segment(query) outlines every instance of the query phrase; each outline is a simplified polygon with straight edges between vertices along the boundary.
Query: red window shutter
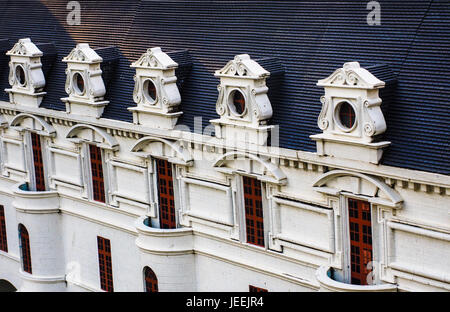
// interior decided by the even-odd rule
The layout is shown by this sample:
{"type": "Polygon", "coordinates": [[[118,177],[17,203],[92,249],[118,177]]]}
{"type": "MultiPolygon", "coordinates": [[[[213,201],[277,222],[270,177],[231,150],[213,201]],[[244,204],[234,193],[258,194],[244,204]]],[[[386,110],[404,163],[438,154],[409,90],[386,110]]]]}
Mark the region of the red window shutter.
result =
{"type": "Polygon", "coordinates": [[[172,168],[170,163],[166,160],[161,159],[156,160],[158,188],[159,197],[158,195],[159,205],[160,228],[167,229],[172,229],[176,228],[175,205],[174,195],[173,188],[173,183],[172,168]]]}
{"type": "Polygon", "coordinates": [[[367,285],[367,276],[370,272],[367,267],[368,263],[372,261],[372,236],[371,213],[370,204],[364,201],[348,198],[349,220],[350,241],[351,273],[351,283],[358,285],[367,285]]]}
{"type": "Polygon", "coordinates": [[[24,271],[29,273],[32,274],[31,256],[30,247],[30,242],[29,235],[26,228],[21,223],[19,226],[19,231],[20,247],[22,256],[23,270],[24,271]]]}
{"type": "Polygon", "coordinates": [[[2,205],[0,205],[0,250],[5,251],[3,252],[8,252],[7,242],[6,223],[5,219],[4,206],[2,205]]]}
{"type": "Polygon", "coordinates": [[[263,288],[258,287],[251,285],[249,285],[249,292],[268,292],[268,290],[263,288]]]}
{"type": "Polygon", "coordinates": [[[155,274],[149,267],[145,267],[144,272],[145,278],[146,292],[158,292],[158,283],[157,278],[155,274]]]}
{"type": "Polygon", "coordinates": [[[110,240],[97,236],[98,250],[99,268],[101,289],[109,292],[113,292],[113,281],[112,270],[111,251],[110,240]]]}
{"type": "Polygon", "coordinates": [[[262,203],[261,186],[261,182],[256,179],[248,177],[243,177],[244,189],[245,212],[246,226],[246,230],[247,242],[256,245],[264,247],[264,234],[263,211],[262,203]]]}
{"type": "Polygon", "coordinates": [[[35,133],[31,133],[32,144],[33,158],[35,177],[36,191],[45,191],[44,165],[43,164],[42,152],[40,136],[39,135],[35,133]]]}
{"type": "Polygon", "coordinates": [[[101,202],[105,202],[105,193],[104,184],[103,169],[102,164],[101,149],[94,145],[89,145],[90,156],[91,170],[92,175],[93,195],[93,200],[101,202]]]}

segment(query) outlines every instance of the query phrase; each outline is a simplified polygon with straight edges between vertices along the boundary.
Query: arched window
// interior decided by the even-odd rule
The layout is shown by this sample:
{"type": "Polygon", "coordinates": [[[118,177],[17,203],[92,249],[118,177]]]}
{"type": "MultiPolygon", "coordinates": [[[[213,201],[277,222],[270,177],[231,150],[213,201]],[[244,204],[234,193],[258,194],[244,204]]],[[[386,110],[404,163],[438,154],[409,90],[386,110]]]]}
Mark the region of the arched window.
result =
{"type": "Polygon", "coordinates": [[[144,269],[145,284],[145,288],[146,292],[158,292],[158,281],[156,276],[154,272],[147,266],[144,269]]]}
{"type": "Polygon", "coordinates": [[[27,230],[24,225],[20,224],[18,228],[19,232],[19,237],[21,256],[22,257],[23,271],[27,272],[31,274],[32,274],[31,255],[30,250],[30,246],[29,235],[27,230]]]}

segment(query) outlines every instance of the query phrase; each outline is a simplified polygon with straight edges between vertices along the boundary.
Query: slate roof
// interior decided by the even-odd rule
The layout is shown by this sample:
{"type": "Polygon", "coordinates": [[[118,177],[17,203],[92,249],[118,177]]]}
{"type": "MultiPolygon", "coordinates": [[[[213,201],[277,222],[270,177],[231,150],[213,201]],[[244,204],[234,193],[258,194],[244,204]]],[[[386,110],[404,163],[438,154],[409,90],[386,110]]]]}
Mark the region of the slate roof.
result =
{"type": "MultiPolygon", "coordinates": [[[[443,0],[417,0],[409,1],[381,0],[381,26],[369,26],[366,21],[367,16],[366,1],[355,0],[345,1],[141,1],[81,1],[81,25],[67,25],[67,1],[42,0],[1,1],[0,6],[0,51],[4,44],[1,39],[9,39],[10,48],[19,38],[30,37],[34,43],[53,43],[57,52],[56,61],[46,75],[48,92],[41,106],[64,111],[64,105],[59,98],[66,96],[64,89],[66,64],[60,61],[79,43],[86,42],[93,48],[116,47],[117,58],[106,96],[110,102],[102,117],[132,122],[132,115],[126,108],[135,105],[132,98],[134,70],[128,66],[149,48],[159,46],[166,52],[188,50],[188,56],[184,53],[178,54],[190,64],[177,74],[183,74],[182,103],[180,108],[184,113],[178,122],[193,127],[193,116],[202,116],[204,126],[217,117],[215,110],[218,79],[213,74],[236,55],[247,53],[255,60],[276,60],[265,62],[277,72],[268,83],[270,88],[269,95],[274,112],[271,124],[280,124],[280,143],[282,147],[315,152],[315,143],[308,135],[321,133],[316,123],[321,107],[319,99],[324,90],[316,85],[317,81],[328,76],[345,62],[356,61],[389,84],[381,93],[388,129],[383,138],[393,142],[384,153],[382,164],[445,174],[450,174],[450,87],[450,3],[443,0]]],[[[4,79],[0,79],[0,90],[8,87],[4,79]]],[[[1,72],[8,69],[0,57],[1,72]]],[[[8,101],[8,96],[2,90],[0,99],[8,101]]]]}

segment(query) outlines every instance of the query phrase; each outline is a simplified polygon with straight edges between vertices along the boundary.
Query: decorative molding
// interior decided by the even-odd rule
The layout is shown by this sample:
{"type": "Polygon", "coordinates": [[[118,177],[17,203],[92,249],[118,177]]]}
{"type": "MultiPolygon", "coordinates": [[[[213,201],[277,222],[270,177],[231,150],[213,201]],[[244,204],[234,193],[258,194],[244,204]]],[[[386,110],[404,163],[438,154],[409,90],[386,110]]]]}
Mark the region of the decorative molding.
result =
{"type": "Polygon", "coordinates": [[[49,136],[53,137],[56,136],[56,130],[42,118],[31,114],[25,113],[20,113],[13,118],[10,123],[10,127],[15,129],[19,131],[29,130],[34,131],[41,135],[45,136],[49,136]]]}
{"type": "Polygon", "coordinates": [[[193,164],[193,160],[192,156],[189,151],[177,142],[172,141],[165,139],[154,137],[146,136],[137,141],[135,145],[131,148],[131,152],[141,157],[161,157],[167,159],[168,161],[176,164],[189,166],[193,164]],[[158,145],[156,148],[152,148],[152,143],[166,147],[161,149],[158,145]]]}
{"type": "Polygon", "coordinates": [[[25,38],[23,39],[19,39],[17,43],[14,45],[12,49],[6,52],[6,55],[11,56],[35,57],[39,57],[43,56],[43,54],[36,45],[32,43],[30,38],[25,38]]]}
{"type": "Polygon", "coordinates": [[[261,180],[271,183],[280,184],[284,184],[287,182],[287,178],[283,171],[276,165],[269,161],[263,159],[253,154],[235,151],[232,151],[220,156],[214,163],[213,167],[220,171],[230,174],[234,174],[236,172],[240,172],[248,174],[255,175],[261,180]],[[238,160],[246,159],[250,161],[254,161],[261,165],[263,169],[255,173],[255,166],[251,166],[250,164],[246,164],[246,168],[236,167],[229,163],[238,160]]]}
{"type": "Polygon", "coordinates": [[[136,68],[148,68],[164,70],[171,69],[176,69],[179,65],[171,59],[166,53],[162,52],[161,47],[154,47],[156,48],[151,48],[146,51],[139,59],[131,64],[131,67],[136,68]]]}
{"type": "MultiPolygon", "coordinates": [[[[313,186],[317,191],[335,196],[339,194],[343,189],[336,186],[328,186],[329,182],[334,181],[340,177],[347,177],[345,176],[355,177],[366,181],[375,186],[377,190],[372,192],[373,198],[368,201],[393,208],[401,208],[403,200],[401,196],[393,189],[378,178],[361,173],[344,170],[332,170],[321,175],[313,184],[313,186]],[[384,196],[384,198],[379,197],[378,191],[381,191],[384,196]]],[[[361,190],[353,193],[357,195],[362,194],[361,190]]]]}
{"type": "Polygon", "coordinates": [[[359,62],[349,62],[344,64],[342,68],[338,69],[332,74],[328,77],[324,79],[318,81],[317,85],[325,87],[339,87],[352,88],[373,89],[385,87],[385,83],[377,78],[364,68],[361,68],[359,62]]]}
{"type": "Polygon", "coordinates": [[[270,73],[261,66],[256,62],[250,58],[249,54],[243,54],[239,55],[236,55],[233,60],[229,61],[223,68],[215,72],[215,76],[220,77],[228,77],[235,78],[236,76],[240,78],[257,79],[264,79],[270,76],[270,73]]]}
{"type": "Polygon", "coordinates": [[[97,127],[86,124],[77,124],[71,128],[68,132],[66,136],[67,139],[75,143],[79,143],[84,142],[93,143],[102,148],[113,150],[119,150],[119,145],[115,138],[107,133],[106,131],[101,129],[97,127]]]}

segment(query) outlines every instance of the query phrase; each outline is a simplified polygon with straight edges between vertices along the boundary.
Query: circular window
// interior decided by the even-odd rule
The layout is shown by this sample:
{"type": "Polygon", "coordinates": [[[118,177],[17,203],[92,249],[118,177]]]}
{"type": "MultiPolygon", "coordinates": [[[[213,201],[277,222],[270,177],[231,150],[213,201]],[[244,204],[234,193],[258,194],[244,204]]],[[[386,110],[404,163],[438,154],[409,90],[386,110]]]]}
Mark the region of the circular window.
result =
{"type": "Polygon", "coordinates": [[[75,73],[73,76],[73,83],[74,89],[76,92],[76,93],[80,94],[80,95],[84,93],[85,89],[85,84],[83,76],[79,73],[75,73]]]}
{"type": "Polygon", "coordinates": [[[151,79],[147,79],[144,83],[143,87],[144,91],[144,94],[147,100],[152,104],[153,104],[156,102],[157,98],[157,94],[156,87],[152,80],[151,79]]]}
{"type": "Polygon", "coordinates": [[[245,97],[244,96],[242,92],[236,89],[231,92],[229,98],[229,105],[231,109],[232,112],[236,115],[241,116],[245,113],[246,107],[245,97]]]}
{"type": "Polygon", "coordinates": [[[20,85],[23,86],[26,84],[25,72],[23,67],[21,66],[23,65],[17,65],[15,68],[15,72],[16,78],[20,85]]]}
{"type": "Polygon", "coordinates": [[[342,102],[337,105],[336,111],[339,123],[340,126],[347,130],[351,129],[354,127],[356,120],[356,115],[354,110],[351,104],[347,102],[342,102]]]}

